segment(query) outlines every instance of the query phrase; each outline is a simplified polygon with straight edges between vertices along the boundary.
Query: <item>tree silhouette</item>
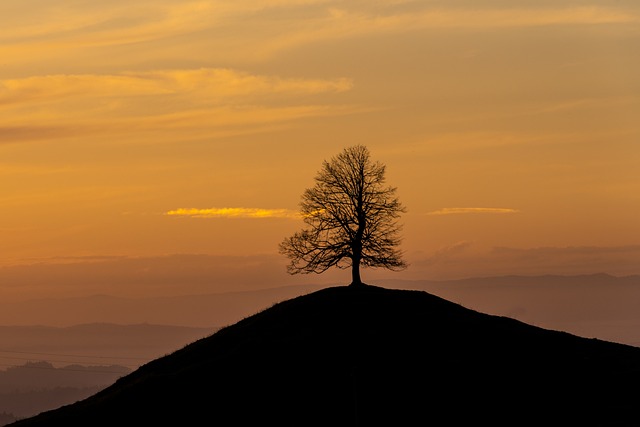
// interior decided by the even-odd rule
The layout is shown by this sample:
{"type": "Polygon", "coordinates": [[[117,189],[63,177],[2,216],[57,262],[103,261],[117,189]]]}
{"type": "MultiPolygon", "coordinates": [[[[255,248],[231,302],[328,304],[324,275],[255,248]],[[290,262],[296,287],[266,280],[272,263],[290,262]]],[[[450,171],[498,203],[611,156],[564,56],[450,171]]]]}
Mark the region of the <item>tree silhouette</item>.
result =
{"type": "Polygon", "coordinates": [[[290,274],[307,273],[321,273],[332,267],[352,269],[352,286],[362,285],[360,267],[381,267],[393,270],[403,269],[407,265],[401,258],[401,253],[397,248],[400,242],[399,233],[401,229],[398,219],[404,208],[395,196],[396,187],[385,187],[385,166],[378,162],[371,162],[369,150],[364,146],[358,145],[346,149],[329,161],[324,161],[322,168],[315,178],[315,186],[304,191],[300,205],[300,213],[307,227],[284,240],[279,246],[280,252],[292,260],[286,269],[290,274]]]}

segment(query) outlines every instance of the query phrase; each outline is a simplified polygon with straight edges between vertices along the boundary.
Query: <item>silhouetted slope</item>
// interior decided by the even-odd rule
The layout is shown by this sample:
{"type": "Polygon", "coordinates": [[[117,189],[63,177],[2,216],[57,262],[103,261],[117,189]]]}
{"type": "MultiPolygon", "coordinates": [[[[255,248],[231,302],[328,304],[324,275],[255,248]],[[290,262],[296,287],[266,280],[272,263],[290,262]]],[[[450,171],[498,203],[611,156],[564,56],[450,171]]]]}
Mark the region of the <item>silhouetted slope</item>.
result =
{"type": "Polygon", "coordinates": [[[400,291],[367,286],[362,289],[338,286],[282,302],[167,356],[151,362],[91,398],[14,424],[20,426],[207,425],[349,426],[394,425],[461,425],[466,422],[500,425],[625,425],[626,420],[635,420],[640,376],[640,348],[585,338],[538,328],[507,318],[482,314],[421,291],[400,291]]]}

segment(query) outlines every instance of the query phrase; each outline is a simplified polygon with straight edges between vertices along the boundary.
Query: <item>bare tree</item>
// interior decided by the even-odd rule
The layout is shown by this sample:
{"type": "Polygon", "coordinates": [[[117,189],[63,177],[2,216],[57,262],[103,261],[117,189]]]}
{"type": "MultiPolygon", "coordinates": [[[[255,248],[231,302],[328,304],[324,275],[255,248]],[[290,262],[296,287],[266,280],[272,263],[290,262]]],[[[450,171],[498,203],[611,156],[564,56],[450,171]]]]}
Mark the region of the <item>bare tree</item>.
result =
{"type": "Polygon", "coordinates": [[[284,240],[279,246],[280,252],[291,259],[287,269],[290,274],[307,273],[321,273],[332,267],[352,269],[352,286],[362,285],[360,267],[381,267],[398,271],[406,266],[397,247],[400,242],[399,234],[401,227],[398,222],[399,216],[406,211],[395,196],[396,187],[385,187],[385,166],[378,162],[371,162],[369,150],[364,146],[358,145],[346,149],[328,162],[324,160],[322,168],[315,178],[315,186],[304,191],[300,205],[300,213],[307,227],[284,240]]]}

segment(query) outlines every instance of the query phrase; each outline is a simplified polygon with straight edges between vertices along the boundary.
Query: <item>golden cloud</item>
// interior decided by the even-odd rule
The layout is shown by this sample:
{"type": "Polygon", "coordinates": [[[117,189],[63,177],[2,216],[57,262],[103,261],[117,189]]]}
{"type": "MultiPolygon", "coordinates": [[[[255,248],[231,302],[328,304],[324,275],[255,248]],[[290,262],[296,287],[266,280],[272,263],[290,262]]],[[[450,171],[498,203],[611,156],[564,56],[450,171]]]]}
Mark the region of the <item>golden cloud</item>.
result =
{"type": "Polygon", "coordinates": [[[622,9],[591,6],[582,7],[534,8],[429,8],[408,12],[390,9],[382,13],[373,6],[365,9],[328,7],[326,15],[316,16],[302,23],[284,21],[283,28],[278,34],[255,41],[256,51],[269,54],[273,54],[282,50],[324,40],[337,40],[373,34],[395,33],[428,29],[501,29],[566,25],[623,24],[640,22],[640,16],[634,11],[622,9]]]}
{"type": "MultiPolygon", "coordinates": [[[[74,50],[126,46],[142,42],[154,44],[152,50],[165,52],[176,47],[166,43],[173,36],[181,36],[192,40],[176,48],[197,55],[204,49],[226,60],[232,58],[249,60],[271,55],[287,48],[325,40],[335,40],[370,34],[444,28],[511,28],[558,25],[579,25],[639,23],[640,17],[633,8],[588,6],[566,7],[510,7],[506,8],[458,7],[427,7],[406,11],[402,1],[380,6],[375,2],[355,2],[347,4],[333,0],[277,0],[263,1],[253,0],[236,2],[206,0],[186,1],[168,0],[160,1],[142,0],[134,3],[88,2],[73,8],[43,3],[37,8],[14,7],[11,13],[0,15],[0,27],[4,29],[0,37],[0,54],[4,57],[29,61],[36,57],[49,57],[52,52],[74,55],[74,50]],[[277,18],[266,24],[259,12],[266,9],[277,18]],[[256,20],[261,20],[251,33],[243,30],[256,20]],[[309,11],[303,14],[290,12],[304,8],[309,11]],[[207,32],[214,33],[213,37],[202,36],[207,32]]],[[[20,0],[3,0],[19,4],[20,0]]]]}
{"type": "Polygon", "coordinates": [[[95,97],[105,97],[122,98],[134,96],[161,95],[189,95],[193,97],[206,98],[211,102],[211,95],[216,99],[252,95],[286,94],[301,95],[349,91],[353,86],[352,80],[344,78],[331,80],[313,79],[289,79],[277,77],[255,75],[231,69],[200,68],[181,70],[161,70],[135,73],[131,72],[114,75],[52,75],[0,80],[0,105],[29,102],[35,100],[50,101],[75,96],[84,98],[95,97]]]}
{"type": "Polygon", "coordinates": [[[88,2],[77,7],[60,7],[60,5],[42,3],[42,7],[32,8],[15,7],[15,12],[0,18],[0,22],[5,30],[0,40],[23,42],[28,41],[40,42],[44,39],[50,39],[50,44],[63,45],[68,44],[94,46],[147,41],[188,32],[204,28],[218,22],[220,5],[213,1],[204,0],[187,2],[169,1],[143,1],[120,5],[108,2],[88,2]]]}
{"type": "Polygon", "coordinates": [[[179,216],[197,218],[253,218],[257,219],[272,218],[300,218],[299,213],[286,209],[241,208],[230,208],[208,208],[204,209],[194,208],[180,208],[166,212],[166,215],[173,216],[179,216]]]}
{"type": "Polygon", "coordinates": [[[476,207],[474,208],[445,208],[435,211],[429,212],[428,215],[442,215],[465,214],[481,213],[498,214],[505,214],[516,213],[521,212],[517,209],[503,208],[482,208],[476,207]]]}
{"type": "Polygon", "coordinates": [[[307,79],[260,75],[224,68],[202,68],[198,69],[163,70],[114,74],[50,75],[0,80],[0,133],[7,136],[4,141],[22,141],[32,139],[66,137],[89,133],[96,134],[166,130],[176,128],[207,136],[228,132],[235,127],[234,132],[254,132],[266,124],[270,126],[302,118],[350,114],[362,110],[357,107],[341,105],[300,105],[292,99],[299,96],[346,92],[353,87],[352,81],[346,78],[330,79],[307,79]]]}

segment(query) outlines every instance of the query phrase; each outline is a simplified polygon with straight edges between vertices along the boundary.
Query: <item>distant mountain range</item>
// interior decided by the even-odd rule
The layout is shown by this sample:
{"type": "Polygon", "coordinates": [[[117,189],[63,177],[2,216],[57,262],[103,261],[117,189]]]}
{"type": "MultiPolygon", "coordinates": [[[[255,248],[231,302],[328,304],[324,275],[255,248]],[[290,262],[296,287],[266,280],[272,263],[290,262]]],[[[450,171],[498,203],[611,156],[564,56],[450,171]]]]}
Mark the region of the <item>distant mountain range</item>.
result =
{"type": "Polygon", "coordinates": [[[1,412],[0,413],[0,426],[4,426],[13,422],[17,421],[17,419],[13,413],[1,412]]]}
{"type": "Polygon", "coordinates": [[[39,326],[0,326],[0,364],[7,366],[20,365],[22,360],[39,361],[48,361],[57,366],[75,364],[85,365],[98,364],[119,364],[134,368],[153,359],[174,351],[195,340],[215,332],[216,328],[204,328],[151,324],[122,324],[92,323],[63,327],[39,326]]]}
{"type": "Polygon", "coordinates": [[[472,310],[424,291],[400,290],[368,286],[360,287],[332,287],[280,302],[168,355],[149,362],[102,391],[82,401],[12,424],[16,427],[64,426],[166,425],[384,426],[437,425],[544,426],[610,426],[635,425],[640,394],[640,348],[537,327],[507,317],[491,315],[472,310]]]}
{"type": "Polygon", "coordinates": [[[177,325],[212,329],[228,325],[280,301],[307,293],[325,287],[321,285],[301,285],[249,291],[175,296],[167,297],[127,298],[105,295],[91,295],[84,297],[39,299],[8,303],[0,301],[0,325],[25,325],[70,326],[80,324],[92,323],[177,325]]]}
{"type": "MultiPolygon", "coordinates": [[[[602,274],[577,276],[509,276],[440,281],[424,280],[379,280],[374,283],[388,288],[423,290],[469,308],[487,313],[511,317],[537,326],[570,332],[578,335],[640,346],[640,276],[618,277],[602,274]]],[[[321,289],[330,285],[310,284],[249,291],[166,297],[128,298],[100,295],[77,298],[33,300],[7,303],[0,301],[0,325],[31,325],[68,326],[86,323],[148,324],[177,325],[203,328],[211,330],[232,324],[278,302],[321,289]]]]}
{"type": "Polygon", "coordinates": [[[0,371],[0,413],[5,414],[5,421],[0,420],[0,426],[4,425],[10,420],[9,415],[20,418],[27,417],[87,398],[114,383],[117,379],[130,373],[132,369],[122,366],[114,365],[102,366],[98,365],[92,366],[72,365],[57,367],[47,362],[27,362],[27,363],[0,371]]]}
{"type": "Polygon", "coordinates": [[[112,384],[117,379],[149,361],[173,352],[187,344],[213,333],[215,329],[142,324],[134,325],[85,324],[63,328],[36,326],[0,326],[0,427],[12,419],[11,415],[22,418],[78,401],[94,394],[112,384]]]}
{"type": "Polygon", "coordinates": [[[97,386],[102,387],[112,384],[117,379],[131,372],[130,368],[118,365],[93,365],[87,366],[75,364],[57,367],[48,362],[28,362],[22,365],[8,368],[0,373],[0,393],[7,394],[14,392],[24,392],[65,387],[84,388],[97,386]]]}

